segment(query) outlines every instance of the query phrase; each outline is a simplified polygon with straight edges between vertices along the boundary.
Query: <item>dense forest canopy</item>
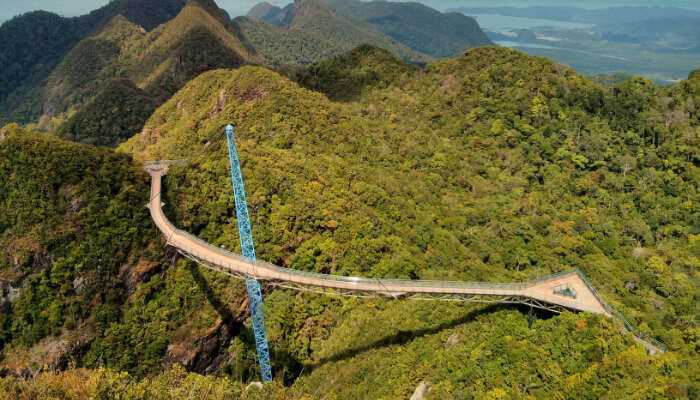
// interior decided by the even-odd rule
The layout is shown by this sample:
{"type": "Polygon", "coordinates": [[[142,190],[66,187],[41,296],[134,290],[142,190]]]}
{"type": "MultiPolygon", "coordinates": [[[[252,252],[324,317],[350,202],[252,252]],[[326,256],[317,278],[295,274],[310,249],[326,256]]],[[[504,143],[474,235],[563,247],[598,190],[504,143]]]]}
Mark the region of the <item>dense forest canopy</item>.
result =
{"type": "MultiPolygon", "coordinates": [[[[146,120],[144,129],[114,150],[74,143],[11,123],[0,131],[0,397],[182,398],[205,392],[213,398],[408,398],[422,381],[430,388],[426,398],[696,398],[700,392],[697,317],[700,257],[700,119],[700,69],[676,85],[664,89],[643,78],[602,77],[607,89],[561,64],[501,47],[479,47],[419,68],[380,48],[364,45],[336,57],[277,72],[258,66],[240,66],[252,58],[241,21],[224,23],[209,1],[187,6],[172,22],[145,33],[119,17],[72,51],[51,79],[79,89],[54,98],[67,111],[72,98],[87,99],[85,109],[70,113],[57,129],[62,138],[114,145],[146,120]],[[613,320],[586,313],[545,314],[528,329],[527,310],[509,306],[336,298],[263,287],[275,382],[260,389],[245,387],[258,376],[254,342],[247,317],[245,284],[201,268],[166,246],[148,216],[149,181],[140,164],[145,159],[188,159],[187,165],[173,165],[165,180],[164,204],[170,220],[208,242],[236,252],[240,250],[223,125],[235,124],[258,258],[304,271],[371,277],[506,282],[520,282],[576,267],[586,274],[606,300],[643,331],[666,342],[669,351],[653,357],[613,320]],[[80,70],[82,49],[100,50],[98,76],[114,78],[107,85],[95,88],[80,70]],[[139,76],[134,65],[170,66],[183,55],[193,55],[173,76],[156,67],[139,76]],[[133,111],[120,130],[106,131],[113,124],[107,111],[127,105],[133,111]],[[205,59],[193,57],[202,43],[217,43],[205,59]],[[239,68],[208,71],[222,59],[239,68]],[[155,92],[165,101],[156,110],[155,92]]],[[[316,24],[308,9],[299,8],[297,23],[316,24]]]]}

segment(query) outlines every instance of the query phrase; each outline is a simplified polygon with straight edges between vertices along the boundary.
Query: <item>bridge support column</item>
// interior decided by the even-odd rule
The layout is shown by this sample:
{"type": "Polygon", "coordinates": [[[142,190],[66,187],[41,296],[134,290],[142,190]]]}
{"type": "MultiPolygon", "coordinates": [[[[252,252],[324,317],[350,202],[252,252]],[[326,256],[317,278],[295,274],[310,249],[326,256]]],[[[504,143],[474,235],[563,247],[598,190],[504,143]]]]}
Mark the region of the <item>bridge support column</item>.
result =
{"type": "Polygon", "coordinates": [[[246,283],[249,299],[249,305],[258,358],[261,374],[262,382],[271,382],[272,376],[270,365],[269,349],[266,334],[266,329],[264,317],[264,312],[262,295],[260,285],[256,279],[248,278],[246,283]]]}
{"type": "Polygon", "coordinates": [[[529,307],[528,320],[528,328],[531,329],[532,327],[532,323],[536,320],[536,316],[534,314],[533,307],[531,303],[529,307]]]}

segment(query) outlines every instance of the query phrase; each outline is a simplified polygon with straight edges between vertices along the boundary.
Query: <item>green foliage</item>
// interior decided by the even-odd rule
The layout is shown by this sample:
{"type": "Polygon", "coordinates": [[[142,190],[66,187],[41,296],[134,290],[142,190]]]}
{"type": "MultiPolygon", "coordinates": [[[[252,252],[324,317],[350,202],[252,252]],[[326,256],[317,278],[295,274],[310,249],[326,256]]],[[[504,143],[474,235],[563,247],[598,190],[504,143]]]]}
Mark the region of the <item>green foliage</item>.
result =
{"type": "Polygon", "coordinates": [[[388,85],[402,74],[416,73],[418,68],[399,61],[387,51],[368,45],[364,45],[342,55],[323,61],[315,63],[305,68],[296,71],[294,78],[301,85],[310,89],[324,93],[334,100],[348,100],[359,97],[364,89],[388,85]]]}
{"type": "Polygon", "coordinates": [[[381,399],[408,398],[422,381],[431,387],[427,399],[567,398],[572,399],[628,398],[690,398],[698,387],[692,382],[694,362],[681,361],[673,356],[649,357],[641,347],[634,346],[630,335],[621,335],[614,323],[601,316],[564,314],[547,320],[537,320],[529,330],[524,314],[509,307],[436,307],[428,304],[405,304],[373,302],[369,305],[354,303],[343,308],[343,320],[327,338],[311,343],[320,347],[319,358],[308,375],[296,382],[305,392],[332,391],[339,399],[381,399]],[[453,345],[447,345],[451,337],[453,345]]]}
{"type": "MultiPolygon", "coordinates": [[[[652,357],[613,321],[597,315],[567,313],[537,322],[528,330],[525,312],[508,306],[474,307],[459,304],[337,298],[266,288],[266,316],[276,379],[266,397],[407,398],[421,381],[430,382],[432,398],[663,398],[696,398],[698,362],[696,314],[700,244],[698,223],[698,121],[696,108],[700,74],[665,90],[637,78],[607,90],[550,61],[502,48],[482,47],[417,70],[380,50],[366,47],[295,73],[298,80],[318,93],[259,66],[208,72],[189,83],[154,113],[141,133],[118,148],[139,160],[188,158],[188,165],[172,167],[165,181],[164,200],[171,221],[212,244],[239,251],[223,126],[235,123],[258,257],[296,269],[344,275],[474,281],[525,281],[556,271],[579,268],[588,276],[604,298],[644,331],[667,342],[669,352],[652,357]],[[455,333],[458,341],[446,350],[447,339],[455,333]]],[[[2,316],[5,367],[17,365],[17,350],[36,343],[27,353],[40,352],[52,334],[66,335],[73,325],[94,331],[89,343],[76,352],[75,365],[126,370],[134,376],[108,380],[112,397],[161,379],[152,375],[171,363],[232,379],[234,391],[257,376],[254,345],[244,314],[244,283],[201,270],[188,261],[171,262],[143,207],[149,193],[145,176],[134,172],[128,157],[22,132],[12,125],[0,131],[0,183],[8,182],[0,195],[0,238],[6,242],[1,270],[10,275],[26,270],[26,289],[2,316]],[[90,188],[77,202],[79,230],[59,234],[74,202],[63,182],[90,188]],[[77,277],[84,277],[91,283],[81,290],[77,277]]],[[[6,379],[0,390],[29,391],[53,385],[6,379]]],[[[186,378],[166,372],[159,390],[177,389],[186,378]]]]}
{"type": "Polygon", "coordinates": [[[146,121],[157,107],[156,103],[140,89],[136,87],[128,80],[116,79],[107,82],[97,96],[61,125],[57,131],[57,135],[65,139],[94,145],[109,146],[115,146],[136,134],[141,130],[146,121]]]}
{"type": "Polygon", "coordinates": [[[620,72],[612,75],[599,74],[591,77],[590,78],[592,81],[597,83],[604,87],[609,89],[620,83],[634,77],[632,75],[625,73],[620,72]]]}
{"type": "Polygon", "coordinates": [[[380,31],[412,49],[436,58],[453,57],[457,56],[467,49],[478,46],[491,45],[491,41],[481,29],[476,21],[472,18],[460,13],[443,13],[419,3],[413,2],[408,3],[380,1],[365,2],[358,0],[325,0],[329,5],[344,14],[364,20],[373,25],[380,31]]]}
{"type": "MultiPolygon", "coordinates": [[[[41,115],[40,127],[64,137],[90,144],[116,145],[140,130],[145,120],[155,108],[192,78],[207,70],[238,67],[249,60],[250,47],[242,43],[236,30],[227,15],[213,3],[202,0],[190,4],[182,9],[176,17],[149,33],[125,17],[117,16],[100,25],[93,35],[86,37],[71,49],[53,69],[47,80],[42,79],[32,91],[15,93],[8,98],[8,112],[22,112],[21,122],[37,121],[41,115]]],[[[164,13],[172,1],[162,5],[164,13]]]]}
{"type": "MultiPolygon", "coordinates": [[[[175,16],[185,4],[185,0],[117,0],[86,15],[74,18],[64,18],[52,13],[41,11],[29,13],[16,17],[0,26],[0,125],[11,121],[24,123],[36,120],[42,111],[41,104],[44,94],[37,90],[45,85],[48,77],[66,54],[80,41],[105,25],[113,18],[120,15],[132,22],[149,30],[175,16]]],[[[76,67],[82,68],[83,64],[76,67]]]]}
{"type": "Polygon", "coordinates": [[[69,400],[93,399],[98,400],[126,399],[141,400],[168,400],[200,398],[215,400],[244,399],[282,399],[280,385],[267,385],[262,389],[245,390],[241,384],[230,380],[204,376],[187,372],[179,366],[152,378],[137,379],[126,373],[105,369],[93,371],[81,370],[73,370],[58,374],[44,372],[32,381],[10,378],[0,379],[0,396],[9,399],[29,399],[46,400],[59,398],[69,400]]]}
{"type": "Polygon", "coordinates": [[[59,335],[64,327],[75,327],[83,324],[95,310],[95,302],[117,306],[116,314],[106,317],[112,319],[119,314],[118,308],[123,302],[124,286],[118,278],[121,266],[130,260],[145,234],[152,231],[147,219],[148,215],[142,206],[149,197],[140,189],[147,183],[142,174],[136,172],[129,157],[106,150],[72,144],[51,137],[10,126],[2,129],[6,135],[0,147],[0,243],[0,272],[5,278],[20,277],[22,295],[9,308],[0,331],[0,347],[9,344],[31,346],[47,335],[59,335]]]}

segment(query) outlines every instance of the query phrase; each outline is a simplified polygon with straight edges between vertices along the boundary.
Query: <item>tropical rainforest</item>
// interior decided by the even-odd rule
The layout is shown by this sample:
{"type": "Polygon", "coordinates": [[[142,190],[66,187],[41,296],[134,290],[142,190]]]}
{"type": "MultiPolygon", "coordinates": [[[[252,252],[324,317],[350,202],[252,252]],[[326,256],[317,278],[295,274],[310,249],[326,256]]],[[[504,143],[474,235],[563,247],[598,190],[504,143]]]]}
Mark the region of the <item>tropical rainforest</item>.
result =
{"type": "MultiPolygon", "coordinates": [[[[700,119],[700,69],[678,84],[662,88],[644,78],[610,79],[603,87],[562,64],[502,47],[483,46],[419,67],[382,48],[365,45],[323,60],[274,70],[250,63],[260,57],[236,26],[223,23],[206,38],[239,46],[222,45],[220,54],[243,55],[226,68],[171,70],[146,76],[108,74],[112,60],[98,70],[111,83],[93,89],[87,80],[51,104],[75,104],[71,98],[87,99],[85,111],[70,110],[54,133],[41,124],[6,124],[0,131],[0,399],[152,398],[377,399],[409,398],[420,385],[426,388],[425,399],[655,398],[692,399],[700,396],[698,311],[700,252],[700,119]],[[147,207],[150,181],[142,162],[157,159],[186,159],[187,163],[171,165],[163,190],[164,211],[175,225],[225,250],[241,252],[223,126],[234,123],[258,258],[290,268],[338,275],[468,281],[523,282],[570,269],[581,269],[604,299],[642,331],[666,343],[665,353],[651,355],[615,320],[589,313],[539,313],[530,327],[527,308],[509,305],[331,297],[262,285],[274,381],[260,386],[254,339],[248,313],[245,283],[199,266],[173,250],[151,222],[147,207]],[[92,118],[89,109],[112,110],[126,105],[134,112],[125,129],[108,130],[111,121],[92,118]]],[[[150,41],[178,38],[171,22],[146,33],[119,18],[84,46],[95,46],[125,68],[144,62],[133,55],[153,48],[150,41]],[[112,37],[137,37],[129,46],[108,45],[112,37]]],[[[185,15],[211,15],[211,25],[224,18],[206,7],[189,5],[185,15]]],[[[147,60],[170,67],[168,53],[155,52],[147,60]]]]}

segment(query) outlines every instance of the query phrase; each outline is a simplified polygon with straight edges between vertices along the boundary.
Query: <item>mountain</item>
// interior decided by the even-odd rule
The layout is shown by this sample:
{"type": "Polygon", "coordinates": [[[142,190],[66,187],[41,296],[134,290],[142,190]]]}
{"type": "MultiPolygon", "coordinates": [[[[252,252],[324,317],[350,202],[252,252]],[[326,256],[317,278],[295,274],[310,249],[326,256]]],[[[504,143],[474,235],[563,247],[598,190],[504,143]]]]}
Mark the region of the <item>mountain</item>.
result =
{"type": "Polygon", "coordinates": [[[38,100],[27,104],[26,98],[40,96],[41,88],[52,71],[65,55],[81,40],[106,24],[113,18],[119,15],[148,30],[173,18],[185,6],[185,0],[114,0],[107,5],[84,16],[72,18],[64,18],[52,13],[42,11],[32,12],[14,18],[0,25],[0,123],[11,121],[28,122],[36,118],[40,105],[38,100]]]}
{"type": "Polygon", "coordinates": [[[662,47],[666,51],[679,50],[700,53],[700,13],[696,16],[684,16],[657,18],[653,18],[643,21],[623,23],[610,23],[597,25],[594,29],[609,34],[623,35],[634,40],[634,42],[645,44],[647,46],[662,47]]]}
{"type": "Polygon", "coordinates": [[[274,6],[267,2],[263,2],[257,4],[248,12],[247,17],[257,20],[261,20],[266,21],[272,24],[277,26],[281,26],[284,20],[284,18],[288,10],[291,6],[291,4],[283,9],[279,7],[274,6]]]}
{"type": "Polygon", "coordinates": [[[473,47],[493,44],[473,18],[460,13],[443,13],[419,3],[409,3],[378,1],[365,2],[358,0],[325,0],[328,5],[344,14],[362,19],[373,25],[380,31],[416,51],[438,58],[459,56],[463,51],[473,47]]]}
{"type": "Polygon", "coordinates": [[[369,44],[386,49],[405,60],[416,63],[426,63],[431,57],[413,50],[377,30],[374,26],[364,21],[345,16],[318,0],[297,0],[288,9],[279,27],[264,21],[259,21],[248,18],[239,18],[235,20],[241,27],[242,33],[265,58],[268,65],[306,64],[342,53],[362,44],[369,44]]]}
{"type": "Polygon", "coordinates": [[[46,85],[36,96],[25,100],[26,108],[35,107],[31,115],[35,120],[41,116],[41,127],[53,131],[66,138],[79,139],[92,144],[113,146],[138,132],[155,107],[165,101],[188,81],[205,71],[217,68],[236,68],[256,58],[249,45],[243,43],[238,36],[237,28],[225,12],[210,1],[196,0],[187,4],[175,18],[149,32],[121,16],[114,17],[98,32],[82,40],[69,51],[48,77],[46,85]]]}
{"type": "Polygon", "coordinates": [[[348,101],[360,98],[363,92],[379,86],[388,86],[404,74],[411,75],[417,71],[418,67],[401,61],[386,50],[367,45],[363,45],[346,53],[334,57],[328,61],[315,63],[300,71],[294,77],[294,81],[309,89],[326,94],[331,99],[337,101],[348,101]]]}
{"type": "Polygon", "coordinates": [[[137,87],[130,81],[126,79],[112,79],[101,82],[101,87],[98,93],[63,122],[56,131],[56,135],[71,141],[103,146],[115,146],[129,138],[141,130],[145,122],[158,106],[158,102],[145,91],[137,87]]]}
{"type": "Polygon", "coordinates": [[[127,289],[119,276],[136,268],[126,266],[140,258],[148,244],[147,236],[154,233],[144,206],[149,194],[137,189],[148,184],[146,177],[136,169],[130,157],[104,148],[97,148],[64,141],[51,135],[25,130],[15,124],[0,128],[0,194],[3,215],[0,219],[0,308],[0,345],[3,349],[2,375],[22,373],[22,368],[38,368],[34,361],[52,368],[64,368],[90,345],[109,324],[119,318],[121,308],[127,300],[127,289]],[[18,295],[11,299],[4,298],[8,288],[14,289],[18,295]],[[48,347],[36,346],[32,353],[31,347],[43,340],[48,347]],[[18,346],[10,351],[10,342],[18,346]]]}

